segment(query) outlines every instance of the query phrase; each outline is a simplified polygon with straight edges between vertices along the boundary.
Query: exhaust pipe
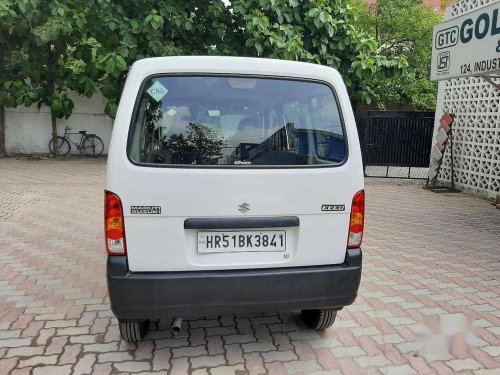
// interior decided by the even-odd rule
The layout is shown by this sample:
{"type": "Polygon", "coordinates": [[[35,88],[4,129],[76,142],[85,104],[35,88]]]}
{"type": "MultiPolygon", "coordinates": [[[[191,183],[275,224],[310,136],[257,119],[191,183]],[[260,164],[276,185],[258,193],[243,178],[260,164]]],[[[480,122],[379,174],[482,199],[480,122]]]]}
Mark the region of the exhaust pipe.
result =
{"type": "Polygon", "coordinates": [[[182,326],[182,318],[180,317],[178,317],[174,319],[171,330],[173,335],[176,335],[180,333],[182,326]]]}

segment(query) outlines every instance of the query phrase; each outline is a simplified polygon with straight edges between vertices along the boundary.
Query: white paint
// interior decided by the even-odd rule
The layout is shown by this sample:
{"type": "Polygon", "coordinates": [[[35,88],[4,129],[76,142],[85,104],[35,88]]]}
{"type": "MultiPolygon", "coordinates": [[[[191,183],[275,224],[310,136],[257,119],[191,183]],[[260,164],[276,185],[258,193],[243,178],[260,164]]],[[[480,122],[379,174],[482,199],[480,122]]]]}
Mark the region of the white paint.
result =
{"type": "MultiPolygon", "coordinates": [[[[441,116],[447,111],[456,115],[453,126],[453,141],[455,180],[456,186],[469,192],[483,197],[496,198],[500,193],[500,91],[479,77],[471,77],[441,81],[439,85],[436,110],[435,135],[439,129],[441,116]]],[[[446,10],[446,19],[451,19],[493,3],[498,3],[498,0],[460,0],[449,5],[446,10]]],[[[450,146],[446,148],[438,181],[449,186],[451,181],[450,146]]],[[[500,83],[500,78],[495,80],[500,83]]]]}
{"type": "Polygon", "coordinates": [[[440,80],[463,77],[487,75],[496,72],[500,72],[500,0],[494,0],[484,7],[450,19],[435,26],[433,32],[433,44],[431,70],[431,80],[440,80]]]}
{"type": "MultiPolygon", "coordinates": [[[[49,154],[48,144],[51,138],[52,129],[50,111],[49,107],[43,106],[38,110],[37,104],[30,107],[6,108],[5,112],[6,134],[6,150],[8,154],[49,154]]],[[[90,99],[71,92],[70,96],[75,104],[74,112],[68,120],[62,119],[57,119],[58,135],[63,135],[65,126],[70,126],[72,132],[77,132],[80,130],[87,130],[87,132],[97,134],[104,141],[104,154],[107,154],[109,145],[113,122],[110,117],[104,114],[103,98],[100,94],[96,94],[90,99]]],[[[79,135],[74,135],[70,138],[77,143],[80,139],[79,135]]],[[[78,154],[76,147],[72,144],[72,154],[78,154]]]]}
{"type": "Polygon", "coordinates": [[[132,67],[122,94],[113,132],[108,160],[107,189],[120,196],[124,209],[128,263],[130,271],[174,271],[292,267],[343,263],[345,258],[351,207],[353,196],[364,187],[361,154],[354,116],[345,85],[339,73],[334,69],[318,65],[280,60],[227,57],[165,57],[138,61],[132,67]],[[323,168],[308,167],[290,168],[189,168],[136,166],[128,160],[126,149],[130,123],[136,97],[142,83],[149,75],[164,73],[202,73],[251,74],[276,77],[313,79],[329,83],[336,91],[345,122],[349,159],[342,165],[323,168]],[[185,218],[209,217],[240,218],[249,217],[298,216],[300,227],[272,228],[272,230],[286,230],[287,250],[285,254],[279,252],[199,254],[197,250],[197,230],[184,229],[185,218]],[[130,214],[130,205],[161,206],[161,214],[154,217],[138,217],[130,214]],[[345,205],[346,212],[321,212],[323,204],[345,205]],[[245,215],[237,209],[244,201],[252,207],[245,215]]]}

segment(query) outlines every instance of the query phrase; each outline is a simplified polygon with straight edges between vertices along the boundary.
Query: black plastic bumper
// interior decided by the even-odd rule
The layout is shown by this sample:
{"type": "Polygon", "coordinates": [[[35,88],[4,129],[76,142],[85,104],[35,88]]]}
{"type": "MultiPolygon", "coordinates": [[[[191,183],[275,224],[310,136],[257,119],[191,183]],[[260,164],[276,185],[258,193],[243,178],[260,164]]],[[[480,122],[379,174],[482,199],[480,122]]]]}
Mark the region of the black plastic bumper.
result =
{"type": "Polygon", "coordinates": [[[354,302],[360,284],[362,256],[361,249],[347,251],[345,263],[341,265],[265,269],[181,272],[129,272],[126,257],[113,256],[108,258],[107,267],[107,279],[112,311],[120,319],[157,319],[167,316],[187,316],[274,310],[280,311],[322,308],[341,308],[354,302]]]}

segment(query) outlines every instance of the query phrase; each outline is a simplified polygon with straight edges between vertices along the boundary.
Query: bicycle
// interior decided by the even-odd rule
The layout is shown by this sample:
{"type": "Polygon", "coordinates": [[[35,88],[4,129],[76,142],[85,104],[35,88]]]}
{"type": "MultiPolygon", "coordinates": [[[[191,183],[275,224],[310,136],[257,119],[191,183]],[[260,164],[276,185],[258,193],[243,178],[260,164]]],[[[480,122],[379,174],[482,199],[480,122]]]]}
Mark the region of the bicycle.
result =
{"type": "MultiPolygon", "coordinates": [[[[104,144],[101,138],[94,134],[88,134],[85,130],[74,133],[69,132],[71,129],[66,125],[64,136],[57,136],[58,150],[58,155],[61,156],[67,155],[71,150],[71,144],[75,145],[80,152],[80,153],[84,153],[89,156],[97,156],[101,155],[104,149],[104,144]],[[80,134],[81,135],[79,144],[70,139],[70,135],[75,135],[80,134]]],[[[53,139],[51,139],[49,143],[49,149],[51,153],[55,155],[53,147],[53,139]]]]}

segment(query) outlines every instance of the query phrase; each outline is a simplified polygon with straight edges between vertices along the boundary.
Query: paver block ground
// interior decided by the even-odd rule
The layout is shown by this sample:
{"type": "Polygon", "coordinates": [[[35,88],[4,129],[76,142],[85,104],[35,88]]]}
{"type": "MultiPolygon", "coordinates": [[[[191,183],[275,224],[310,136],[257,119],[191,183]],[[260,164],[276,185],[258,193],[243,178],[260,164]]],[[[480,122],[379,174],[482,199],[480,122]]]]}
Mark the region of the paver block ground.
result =
{"type": "Polygon", "coordinates": [[[422,182],[370,179],[366,180],[367,212],[362,283],[356,303],[339,312],[336,325],[322,332],[302,331],[296,314],[271,312],[233,316],[197,317],[186,321],[180,337],[171,337],[169,318],[152,323],[146,340],[136,345],[120,341],[117,322],[109,308],[106,288],[102,217],[105,159],[60,159],[36,160],[8,158],[0,160],[0,374],[19,373],[46,374],[141,372],[169,374],[397,374],[492,374],[500,371],[500,212],[486,201],[463,194],[437,194],[422,190],[422,182]]]}

